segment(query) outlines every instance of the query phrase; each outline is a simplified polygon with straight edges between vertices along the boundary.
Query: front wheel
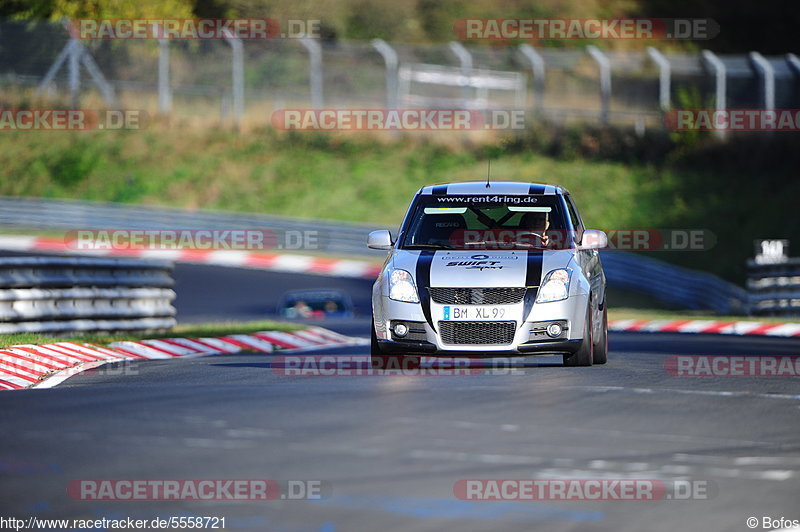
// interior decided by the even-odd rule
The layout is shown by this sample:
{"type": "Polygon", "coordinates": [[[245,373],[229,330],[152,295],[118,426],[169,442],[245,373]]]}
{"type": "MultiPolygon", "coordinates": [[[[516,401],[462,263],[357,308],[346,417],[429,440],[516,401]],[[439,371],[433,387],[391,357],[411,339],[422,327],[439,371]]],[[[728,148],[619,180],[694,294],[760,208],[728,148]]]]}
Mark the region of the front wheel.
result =
{"type": "Polygon", "coordinates": [[[381,350],[378,342],[377,337],[374,326],[374,321],[371,326],[371,336],[370,353],[371,357],[375,357],[381,355],[381,350]]]}
{"type": "Polygon", "coordinates": [[[603,308],[601,322],[601,330],[598,338],[594,345],[593,362],[595,364],[601,365],[607,363],[608,349],[608,325],[607,308],[604,304],[603,308]]]}
{"type": "Polygon", "coordinates": [[[566,367],[580,367],[591,366],[593,362],[594,352],[594,341],[592,333],[591,306],[591,301],[587,310],[587,315],[585,320],[583,337],[580,348],[574,353],[570,355],[563,355],[563,365],[566,367]]]}

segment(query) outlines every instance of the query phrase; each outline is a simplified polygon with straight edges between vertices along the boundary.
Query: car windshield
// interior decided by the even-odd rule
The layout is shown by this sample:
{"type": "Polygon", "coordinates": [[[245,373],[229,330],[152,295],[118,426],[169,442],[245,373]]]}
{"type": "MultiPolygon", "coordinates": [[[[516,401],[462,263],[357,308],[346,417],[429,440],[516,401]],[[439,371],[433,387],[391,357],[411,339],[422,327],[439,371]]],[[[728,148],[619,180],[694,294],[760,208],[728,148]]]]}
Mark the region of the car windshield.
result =
{"type": "Polygon", "coordinates": [[[488,249],[561,249],[572,247],[571,227],[563,211],[563,205],[558,195],[496,195],[475,195],[420,196],[417,203],[401,245],[402,249],[442,249],[465,250],[488,249]]]}
{"type": "Polygon", "coordinates": [[[284,297],[279,307],[280,314],[289,318],[320,318],[332,316],[343,316],[349,314],[352,306],[347,297],[336,292],[318,291],[300,291],[287,293],[284,297]]]}

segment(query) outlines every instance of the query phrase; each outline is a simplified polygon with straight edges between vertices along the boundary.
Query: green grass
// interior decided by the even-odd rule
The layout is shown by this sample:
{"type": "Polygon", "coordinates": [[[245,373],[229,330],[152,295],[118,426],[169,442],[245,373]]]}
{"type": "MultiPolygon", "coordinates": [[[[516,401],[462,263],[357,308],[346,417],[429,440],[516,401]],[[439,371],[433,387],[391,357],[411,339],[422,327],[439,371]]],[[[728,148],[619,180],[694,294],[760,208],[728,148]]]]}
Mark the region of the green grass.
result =
{"type": "Polygon", "coordinates": [[[247,334],[262,331],[288,331],[302,329],[302,326],[290,323],[263,320],[248,322],[214,322],[201,324],[179,325],[168,332],[148,334],[121,334],[115,335],[93,334],[83,334],[71,336],[53,336],[44,334],[24,333],[5,335],[0,335],[0,348],[16,345],[27,344],[45,344],[65,341],[97,344],[104,345],[114,342],[131,340],[135,341],[150,338],[193,337],[215,337],[233,334],[247,334]]]}
{"type": "MultiPolygon", "coordinates": [[[[411,197],[422,184],[485,178],[486,160],[481,152],[429,143],[424,138],[411,136],[392,142],[386,136],[376,140],[365,136],[342,135],[326,137],[315,133],[282,135],[269,130],[256,130],[243,135],[207,130],[169,130],[159,128],[141,132],[90,132],[75,134],[32,132],[5,134],[0,149],[0,158],[6,162],[0,170],[0,195],[40,196],[228,210],[391,224],[398,224],[411,197]]],[[[614,226],[630,219],[629,214],[614,208],[615,204],[634,201],[635,183],[646,178],[648,169],[619,163],[560,160],[530,153],[506,154],[492,162],[494,178],[558,183],[566,186],[578,197],[593,198],[582,203],[589,222],[614,226]]]]}

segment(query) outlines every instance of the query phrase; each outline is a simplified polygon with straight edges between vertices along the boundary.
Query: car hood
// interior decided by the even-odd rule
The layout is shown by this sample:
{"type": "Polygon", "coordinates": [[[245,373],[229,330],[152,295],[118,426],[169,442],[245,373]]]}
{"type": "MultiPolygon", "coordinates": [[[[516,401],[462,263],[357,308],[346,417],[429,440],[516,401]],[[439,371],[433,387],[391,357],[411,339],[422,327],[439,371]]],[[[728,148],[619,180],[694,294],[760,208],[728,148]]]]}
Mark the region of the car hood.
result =
{"type": "Polygon", "coordinates": [[[440,287],[508,287],[539,286],[544,275],[554,269],[567,267],[573,256],[574,250],[554,250],[532,251],[521,250],[497,251],[491,250],[483,251],[423,250],[396,250],[393,255],[390,266],[408,271],[414,276],[418,285],[440,287]]]}

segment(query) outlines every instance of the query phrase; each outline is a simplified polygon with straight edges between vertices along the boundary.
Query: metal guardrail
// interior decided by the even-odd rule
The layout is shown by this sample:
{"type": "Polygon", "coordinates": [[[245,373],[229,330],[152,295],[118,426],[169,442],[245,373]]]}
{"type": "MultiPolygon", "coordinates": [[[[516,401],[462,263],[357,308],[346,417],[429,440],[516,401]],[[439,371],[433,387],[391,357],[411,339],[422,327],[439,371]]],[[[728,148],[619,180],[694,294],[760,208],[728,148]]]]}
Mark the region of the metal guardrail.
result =
{"type": "Polygon", "coordinates": [[[175,297],[171,275],[172,263],[162,261],[77,257],[0,257],[0,334],[27,332],[152,331],[168,329],[175,325],[175,310],[171,302],[175,297]]]}
{"type": "Polygon", "coordinates": [[[747,286],[749,293],[752,314],[765,315],[800,316],[800,258],[791,258],[782,262],[767,264],[760,264],[752,260],[748,261],[748,275],[747,286]]]}
{"type": "Polygon", "coordinates": [[[666,302],[672,303],[687,309],[698,310],[711,310],[723,314],[748,314],[749,308],[747,291],[712,274],[675,266],[662,261],[627,252],[611,250],[601,252],[601,259],[609,286],[622,288],[645,294],[666,302]]]}
{"type": "Polygon", "coordinates": [[[309,250],[332,254],[378,257],[385,253],[368,249],[365,244],[368,233],[372,230],[386,228],[381,226],[256,214],[246,214],[223,211],[191,211],[175,208],[138,206],[88,201],[0,196],[0,227],[35,229],[62,229],[66,231],[80,229],[119,229],[136,230],[155,229],[188,230],[197,229],[210,230],[245,229],[270,230],[276,233],[278,243],[286,240],[282,236],[289,231],[315,231],[317,249],[309,250]]]}

